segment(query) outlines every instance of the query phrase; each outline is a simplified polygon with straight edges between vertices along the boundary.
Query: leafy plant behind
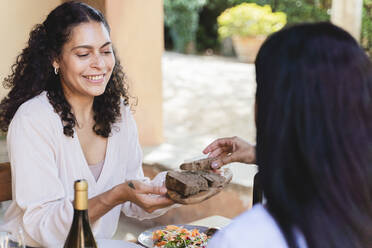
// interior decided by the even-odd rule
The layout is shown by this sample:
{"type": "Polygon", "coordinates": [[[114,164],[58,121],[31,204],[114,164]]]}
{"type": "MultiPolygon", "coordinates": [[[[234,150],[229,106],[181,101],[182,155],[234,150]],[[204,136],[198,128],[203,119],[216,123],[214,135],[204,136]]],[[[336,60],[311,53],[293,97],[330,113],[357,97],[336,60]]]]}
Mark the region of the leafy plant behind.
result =
{"type": "MultiPolygon", "coordinates": [[[[209,1],[197,6],[196,12],[201,14],[195,19],[199,20],[194,26],[190,25],[191,30],[192,28],[196,29],[195,33],[184,40],[196,40],[196,44],[198,51],[202,52],[208,49],[212,49],[218,52],[220,48],[220,41],[218,38],[218,32],[217,17],[226,9],[242,3],[256,3],[260,5],[268,4],[272,7],[273,11],[283,11],[287,16],[287,24],[290,25],[302,22],[307,22],[330,21],[330,11],[332,0],[209,0],[209,1]]],[[[368,53],[372,56],[372,0],[363,0],[363,15],[362,20],[361,43],[368,53]]],[[[192,7],[194,0],[164,0],[166,20],[170,9],[167,10],[167,3],[180,1],[184,3],[189,1],[192,7]]],[[[177,15],[181,9],[178,9],[173,12],[172,8],[172,15],[177,15]]],[[[168,40],[166,47],[172,47],[168,40]]],[[[170,28],[167,28],[166,31],[169,36],[168,32],[170,28]]],[[[184,31],[186,35],[188,35],[188,31],[184,31]]]]}
{"type": "Polygon", "coordinates": [[[331,0],[257,0],[210,0],[207,5],[204,6],[200,14],[200,21],[196,37],[198,50],[203,51],[209,48],[218,51],[220,47],[220,41],[218,38],[218,32],[217,17],[226,9],[242,3],[256,3],[260,5],[268,4],[272,7],[273,11],[281,11],[287,14],[287,24],[290,25],[295,23],[304,22],[324,21],[328,21],[330,17],[327,11],[331,6],[331,0]]]}
{"type": "Polygon", "coordinates": [[[362,46],[363,46],[371,58],[372,54],[372,0],[364,0],[363,3],[363,12],[362,23],[361,42],[362,46]]]}
{"type": "Polygon", "coordinates": [[[285,26],[286,22],[286,15],[282,12],[277,12],[273,13],[271,7],[268,5],[261,6],[254,3],[243,3],[238,5],[231,8],[225,10],[217,19],[218,25],[219,25],[218,32],[221,38],[224,38],[234,36],[249,36],[268,35],[279,30],[285,26]]]}
{"type": "Polygon", "coordinates": [[[165,23],[169,28],[170,36],[173,42],[175,50],[179,52],[187,52],[188,46],[193,44],[196,38],[196,32],[198,27],[199,17],[199,12],[203,6],[207,3],[207,0],[164,0],[164,19],[165,23]]]}

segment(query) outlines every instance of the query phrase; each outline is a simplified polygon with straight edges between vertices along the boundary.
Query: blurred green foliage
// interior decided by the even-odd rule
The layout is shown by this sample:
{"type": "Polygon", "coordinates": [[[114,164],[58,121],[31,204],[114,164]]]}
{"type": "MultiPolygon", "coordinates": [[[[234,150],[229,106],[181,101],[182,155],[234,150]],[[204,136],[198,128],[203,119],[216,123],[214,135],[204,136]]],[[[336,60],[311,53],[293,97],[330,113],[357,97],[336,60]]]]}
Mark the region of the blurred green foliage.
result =
{"type": "Polygon", "coordinates": [[[207,3],[207,0],[164,0],[164,16],[165,23],[169,29],[169,33],[174,45],[174,49],[179,52],[186,52],[189,50],[193,50],[193,45],[195,42],[196,36],[196,32],[198,27],[199,21],[199,12],[203,6],[207,3]]]}
{"type": "Polygon", "coordinates": [[[364,0],[363,3],[363,9],[362,26],[361,39],[361,43],[362,45],[371,57],[372,57],[372,0],[364,0]]]}
{"type": "Polygon", "coordinates": [[[196,38],[198,50],[202,52],[207,49],[212,49],[218,52],[220,48],[220,40],[218,40],[218,32],[217,17],[226,9],[242,3],[256,3],[263,6],[267,4],[271,6],[273,11],[281,11],[287,14],[287,24],[291,25],[292,24],[302,22],[326,21],[331,18],[327,11],[331,6],[331,0],[209,0],[209,3],[201,10],[199,25],[196,38]]]}
{"type": "Polygon", "coordinates": [[[330,0],[271,0],[259,0],[259,2],[269,2],[276,11],[283,11],[287,14],[288,18],[288,24],[292,24],[304,22],[311,22],[326,21],[330,20],[330,12],[332,1],[330,0]]]}
{"type": "MultiPolygon", "coordinates": [[[[221,45],[218,36],[218,32],[217,17],[226,9],[242,3],[256,3],[260,5],[268,4],[272,7],[273,11],[283,11],[287,16],[287,24],[289,25],[302,22],[330,21],[330,11],[332,3],[332,0],[208,0],[208,4],[199,5],[197,9],[198,17],[194,18],[199,20],[199,24],[195,24],[196,28],[196,37],[191,37],[196,40],[197,51],[202,52],[208,49],[212,49],[218,53],[221,45]]],[[[372,0],[363,0],[363,14],[362,21],[361,44],[372,57],[372,0]]],[[[173,40],[170,39],[170,33],[169,28],[166,28],[166,47],[170,48],[175,45],[173,40]]],[[[173,2],[182,1],[182,0],[164,0],[164,2],[173,2]]],[[[197,0],[183,0],[187,2],[192,2],[197,0]]]]}

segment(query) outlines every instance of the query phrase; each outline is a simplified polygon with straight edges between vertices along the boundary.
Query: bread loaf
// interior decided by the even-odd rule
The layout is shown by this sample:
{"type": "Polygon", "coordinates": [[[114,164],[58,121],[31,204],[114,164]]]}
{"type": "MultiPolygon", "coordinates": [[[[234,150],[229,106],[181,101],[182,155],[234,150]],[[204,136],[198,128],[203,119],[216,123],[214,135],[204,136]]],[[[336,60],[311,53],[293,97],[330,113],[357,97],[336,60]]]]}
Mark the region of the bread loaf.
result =
{"type": "Polygon", "coordinates": [[[172,190],[180,194],[181,196],[186,197],[199,193],[199,192],[208,190],[209,187],[218,187],[222,186],[225,181],[225,178],[211,171],[210,172],[202,171],[169,171],[166,176],[166,185],[167,189],[172,190]]]}
{"type": "Polygon", "coordinates": [[[211,164],[215,158],[204,158],[206,159],[202,159],[186,163],[181,164],[180,167],[181,170],[198,171],[202,170],[206,171],[207,170],[211,170],[211,164]]]}

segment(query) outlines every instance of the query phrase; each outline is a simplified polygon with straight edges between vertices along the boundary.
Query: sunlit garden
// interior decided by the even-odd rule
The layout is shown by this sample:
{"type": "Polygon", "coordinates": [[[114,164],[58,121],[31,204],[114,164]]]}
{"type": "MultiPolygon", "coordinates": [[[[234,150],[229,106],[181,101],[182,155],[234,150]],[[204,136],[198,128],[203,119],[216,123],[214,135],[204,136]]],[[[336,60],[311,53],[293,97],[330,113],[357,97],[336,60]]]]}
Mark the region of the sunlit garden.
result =
{"type": "MultiPolygon", "coordinates": [[[[241,50],[237,44],[240,37],[252,40],[252,37],[256,37],[256,43],[260,44],[259,40],[276,31],[285,26],[303,22],[309,22],[330,21],[332,8],[332,0],[164,0],[165,24],[165,45],[166,49],[183,53],[214,54],[229,56],[234,56],[241,50]]],[[[372,54],[372,0],[363,0],[362,24],[360,42],[368,53],[372,54]]],[[[251,58],[242,58],[243,61],[251,62],[251,58]]]]}

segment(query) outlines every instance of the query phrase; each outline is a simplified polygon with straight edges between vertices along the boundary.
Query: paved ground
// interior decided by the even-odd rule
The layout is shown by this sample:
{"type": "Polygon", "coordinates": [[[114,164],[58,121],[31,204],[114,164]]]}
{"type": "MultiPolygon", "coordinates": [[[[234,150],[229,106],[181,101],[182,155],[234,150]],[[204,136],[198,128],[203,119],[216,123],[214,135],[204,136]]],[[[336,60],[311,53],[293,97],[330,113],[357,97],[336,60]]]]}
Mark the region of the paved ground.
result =
{"type": "MultiPolygon", "coordinates": [[[[255,139],[254,110],[254,101],[256,86],[254,72],[254,65],[241,63],[236,60],[213,56],[192,56],[166,52],[163,57],[162,65],[163,69],[164,119],[164,127],[165,143],[156,147],[144,147],[144,162],[158,162],[172,168],[176,168],[185,160],[196,157],[201,156],[203,148],[216,138],[230,136],[239,136],[253,143],[255,139]]],[[[230,167],[234,172],[233,182],[247,186],[252,186],[252,176],[256,170],[254,166],[235,164],[230,167]]]]}
{"type": "MultiPolygon", "coordinates": [[[[144,162],[151,163],[160,163],[171,169],[179,166],[184,160],[201,156],[202,149],[216,138],[230,136],[239,136],[253,143],[255,139],[255,129],[253,115],[253,110],[255,90],[254,66],[250,64],[244,64],[228,58],[185,55],[166,52],[163,57],[162,64],[163,69],[164,119],[164,129],[165,141],[162,145],[154,147],[144,147],[144,162]]],[[[126,218],[122,216],[115,238],[128,240],[136,238],[146,225],[151,227],[151,222],[140,222],[126,218]]],[[[233,183],[249,188],[252,184],[252,178],[256,170],[255,166],[250,166],[239,164],[234,164],[230,166],[234,174],[233,183]]],[[[0,139],[0,161],[8,161],[5,145],[5,141],[0,139]]],[[[0,224],[4,209],[0,207],[0,224]]]]}

